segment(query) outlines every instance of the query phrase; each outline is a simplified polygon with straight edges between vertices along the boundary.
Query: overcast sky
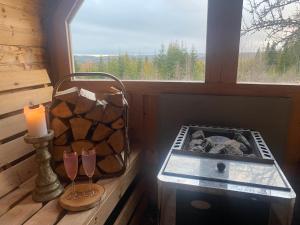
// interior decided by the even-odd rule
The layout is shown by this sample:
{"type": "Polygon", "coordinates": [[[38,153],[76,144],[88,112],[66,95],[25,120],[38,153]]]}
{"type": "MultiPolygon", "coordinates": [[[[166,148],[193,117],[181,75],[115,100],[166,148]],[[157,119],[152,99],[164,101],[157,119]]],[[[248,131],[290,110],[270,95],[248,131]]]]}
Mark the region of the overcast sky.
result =
{"type": "MultiPolygon", "coordinates": [[[[207,9],[207,0],[149,0],[145,1],[141,0],[85,0],[71,24],[71,35],[73,54],[115,54],[127,52],[130,54],[153,54],[159,51],[162,44],[166,45],[171,42],[182,42],[190,49],[193,45],[199,53],[205,53],[206,37],[207,9]]],[[[252,39],[242,40],[242,47],[243,51],[250,51],[257,48],[261,43],[261,38],[252,39]]]]}

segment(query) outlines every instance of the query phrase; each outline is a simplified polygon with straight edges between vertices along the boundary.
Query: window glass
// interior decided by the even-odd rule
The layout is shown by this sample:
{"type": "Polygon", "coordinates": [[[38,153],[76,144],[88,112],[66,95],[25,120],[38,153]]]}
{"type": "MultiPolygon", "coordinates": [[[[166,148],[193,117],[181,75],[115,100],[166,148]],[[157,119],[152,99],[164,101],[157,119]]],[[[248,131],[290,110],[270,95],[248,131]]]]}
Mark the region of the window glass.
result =
{"type": "Polygon", "coordinates": [[[300,0],[244,0],[241,33],[240,48],[238,70],[238,82],[251,82],[274,83],[287,83],[300,84],[300,0]]]}
{"type": "Polygon", "coordinates": [[[147,1],[135,0],[85,0],[81,7],[78,11],[70,25],[72,51],[74,63],[74,68],[76,72],[94,72],[101,71],[116,74],[119,78],[129,80],[204,80],[206,39],[207,11],[207,0],[151,0],[147,1]]]}

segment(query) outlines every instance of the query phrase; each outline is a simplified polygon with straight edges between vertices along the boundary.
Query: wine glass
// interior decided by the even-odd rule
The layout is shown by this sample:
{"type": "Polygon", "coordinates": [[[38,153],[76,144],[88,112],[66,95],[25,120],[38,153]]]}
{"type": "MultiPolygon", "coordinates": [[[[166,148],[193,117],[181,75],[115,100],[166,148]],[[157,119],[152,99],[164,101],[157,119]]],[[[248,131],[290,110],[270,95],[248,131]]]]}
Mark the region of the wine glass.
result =
{"type": "Polygon", "coordinates": [[[95,149],[90,149],[92,150],[83,150],[82,153],[82,162],[85,173],[89,178],[89,194],[90,196],[94,196],[94,192],[92,189],[92,178],[94,174],[95,170],[96,160],[96,153],[95,149]]]}
{"type": "Polygon", "coordinates": [[[75,190],[75,181],[74,181],[77,175],[78,169],[78,157],[77,152],[72,152],[64,151],[63,157],[64,161],[64,165],[67,175],[72,182],[72,190],[70,198],[75,199],[77,198],[77,194],[75,190]]]}

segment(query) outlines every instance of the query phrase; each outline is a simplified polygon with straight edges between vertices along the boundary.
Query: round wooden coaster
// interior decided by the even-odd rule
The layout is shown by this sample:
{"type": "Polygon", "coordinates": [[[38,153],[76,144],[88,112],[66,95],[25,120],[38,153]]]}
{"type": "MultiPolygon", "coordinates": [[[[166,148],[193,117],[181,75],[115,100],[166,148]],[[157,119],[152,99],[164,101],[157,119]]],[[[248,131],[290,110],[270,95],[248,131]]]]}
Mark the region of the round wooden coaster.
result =
{"type": "Polygon", "coordinates": [[[59,198],[59,202],[62,208],[63,208],[70,211],[80,211],[87,210],[91,208],[92,208],[98,204],[104,194],[105,190],[103,186],[96,184],[92,184],[92,188],[94,191],[94,196],[90,196],[86,193],[90,190],[90,188],[89,184],[85,183],[81,184],[77,184],[75,185],[75,189],[77,193],[77,195],[76,199],[71,198],[72,187],[70,186],[66,189],[63,195],[59,198]]]}

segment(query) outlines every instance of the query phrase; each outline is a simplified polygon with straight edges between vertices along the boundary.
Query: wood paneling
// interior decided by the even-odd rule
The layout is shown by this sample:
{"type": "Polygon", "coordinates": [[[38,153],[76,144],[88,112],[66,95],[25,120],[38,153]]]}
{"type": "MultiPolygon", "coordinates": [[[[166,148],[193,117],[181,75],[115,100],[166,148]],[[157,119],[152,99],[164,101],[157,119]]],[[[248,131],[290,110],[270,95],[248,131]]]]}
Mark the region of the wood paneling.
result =
{"type": "Polygon", "coordinates": [[[43,5],[41,0],[1,0],[0,3],[3,5],[9,6],[12,8],[22,10],[20,11],[31,13],[31,14],[39,16],[40,14],[42,5],[43,5]]]}
{"type": "Polygon", "coordinates": [[[1,216],[9,210],[14,205],[32,191],[35,185],[35,176],[32,177],[23,183],[15,190],[11,192],[2,198],[0,200],[0,216],[1,216]]]}
{"type": "Polygon", "coordinates": [[[20,28],[25,30],[37,32],[41,33],[42,29],[41,21],[38,15],[37,17],[36,14],[29,13],[20,9],[9,6],[3,4],[2,5],[0,0],[0,2],[0,22],[1,26],[8,27],[20,28]]]}
{"type": "Polygon", "coordinates": [[[1,197],[20,185],[20,184],[24,182],[31,177],[36,173],[36,167],[35,158],[36,157],[32,156],[25,160],[6,170],[0,173],[0,197],[1,197]]]}
{"type": "Polygon", "coordinates": [[[8,27],[1,25],[0,26],[0,30],[1,34],[0,39],[0,44],[3,45],[9,45],[26,46],[30,46],[39,47],[44,45],[43,33],[32,31],[30,31],[26,29],[12,27],[8,27]]]}
{"type": "Polygon", "coordinates": [[[40,63],[45,63],[45,51],[43,48],[37,47],[30,47],[14,46],[0,45],[0,66],[11,65],[18,65],[29,66],[40,63]]]}
{"type": "Polygon", "coordinates": [[[0,167],[1,167],[12,162],[33,151],[34,151],[33,146],[29,144],[25,143],[24,138],[23,136],[1,145],[0,146],[0,167]]]}
{"type": "Polygon", "coordinates": [[[0,105],[4,105],[6,107],[1,107],[0,110],[0,115],[3,114],[15,111],[22,109],[25,105],[29,105],[31,104],[35,105],[48,102],[51,101],[53,88],[51,86],[49,87],[41,88],[12,93],[4,94],[0,95],[0,105]]]}
{"type": "Polygon", "coordinates": [[[11,209],[5,214],[1,217],[0,218],[0,225],[9,225],[7,224],[14,225],[20,225],[22,224],[34,214],[42,207],[42,203],[33,201],[31,196],[28,196],[21,202],[16,206],[11,209]]]}
{"type": "Polygon", "coordinates": [[[50,79],[49,78],[46,70],[36,70],[32,71],[12,72],[0,72],[0,92],[14,89],[28,87],[32,86],[48,84],[50,83],[50,79]]]}

